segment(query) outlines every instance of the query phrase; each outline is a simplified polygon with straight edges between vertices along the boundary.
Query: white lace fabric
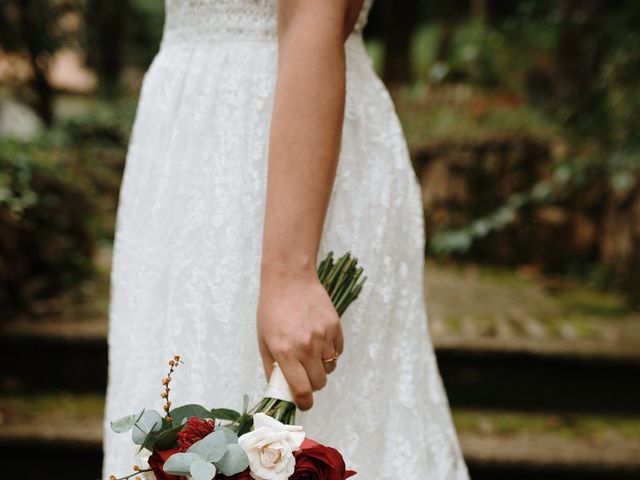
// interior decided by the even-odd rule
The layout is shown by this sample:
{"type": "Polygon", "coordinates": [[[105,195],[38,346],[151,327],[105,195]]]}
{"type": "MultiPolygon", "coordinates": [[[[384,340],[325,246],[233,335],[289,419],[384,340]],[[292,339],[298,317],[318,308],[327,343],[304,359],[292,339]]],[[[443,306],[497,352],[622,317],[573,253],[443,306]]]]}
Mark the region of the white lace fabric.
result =
{"type": "MultiPolygon", "coordinates": [[[[277,28],[276,9],[276,2],[272,0],[166,0],[166,19],[163,40],[163,44],[172,44],[178,42],[202,43],[213,41],[228,41],[275,40],[277,28]]],[[[366,24],[368,12],[374,0],[365,0],[354,30],[356,34],[361,33],[366,24]]]]}
{"type": "MultiPolygon", "coordinates": [[[[136,450],[128,436],[111,433],[107,422],[143,408],[161,408],[160,383],[171,355],[180,353],[186,363],[175,373],[171,391],[173,404],[198,403],[213,407],[239,408],[245,392],[257,403],[266,387],[255,332],[270,119],[275,83],[277,57],[275,0],[167,0],[167,16],[162,46],[145,77],[127,159],[120,199],[112,276],[109,342],[110,365],[106,415],[104,478],[130,472],[136,450]]],[[[468,479],[428,334],[423,293],[423,220],[420,193],[397,116],[388,93],[373,71],[360,34],[372,1],[366,0],[355,34],[347,40],[347,100],[339,165],[322,238],[319,259],[332,250],[337,254],[352,250],[366,270],[368,281],[361,295],[344,316],[345,351],[326,388],[315,396],[315,408],[299,417],[310,437],[339,449],[362,480],[464,480],[468,479]]]]}

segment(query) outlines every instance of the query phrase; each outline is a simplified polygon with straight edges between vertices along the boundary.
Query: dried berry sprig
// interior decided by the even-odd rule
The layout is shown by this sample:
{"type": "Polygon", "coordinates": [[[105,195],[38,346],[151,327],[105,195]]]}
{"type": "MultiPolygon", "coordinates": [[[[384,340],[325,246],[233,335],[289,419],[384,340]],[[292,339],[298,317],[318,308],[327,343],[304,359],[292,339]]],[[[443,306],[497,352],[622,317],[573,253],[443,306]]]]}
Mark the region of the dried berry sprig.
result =
{"type": "Polygon", "coordinates": [[[173,420],[169,413],[171,408],[170,393],[171,391],[170,384],[172,380],[172,375],[177,367],[182,363],[180,355],[175,355],[169,362],[170,367],[167,376],[162,379],[162,385],[164,386],[164,390],[161,392],[160,396],[165,402],[162,409],[166,412],[165,418],[168,424],[171,425],[173,420]]]}
{"type": "Polygon", "coordinates": [[[134,480],[142,480],[142,477],[139,476],[139,474],[147,472],[151,472],[152,470],[151,468],[147,469],[143,469],[137,465],[134,465],[133,468],[134,472],[126,476],[120,477],[116,477],[113,475],[109,475],[109,480],[127,480],[135,476],[134,480]]]}
{"type": "MultiPolygon", "coordinates": [[[[165,431],[171,428],[173,420],[169,414],[171,410],[171,401],[170,399],[172,376],[175,371],[180,364],[185,364],[181,360],[181,356],[176,354],[168,361],[169,369],[167,375],[163,378],[161,382],[164,388],[160,394],[160,396],[164,401],[163,409],[166,413],[165,420],[168,426],[162,426],[160,432],[165,431]]],[[[147,431],[140,428],[136,423],[143,417],[144,411],[139,414],[127,416],[115,422],[112,422],[112,429],[118,433],[122,433],[136,427],[142,431],[146,436],[145,440],[141,445],[141,449],[147,446],[146,441],[152,434],[147,431]],[[114,424],[118,425],[116,428],[114,424]]],[[[109,480],[142,480],[141,474],[148,472],[153,472],[152,468],[143,469],[137,465],[133,465],[133,472],[125,476],[119,477],[112,475],[109,476],[109,480]]],[[[155,447],[155,441],[148,448],[152,451],[155,447]]],[[[149,411],[152,413],[158,414],[154,411],[149,411]]]]}

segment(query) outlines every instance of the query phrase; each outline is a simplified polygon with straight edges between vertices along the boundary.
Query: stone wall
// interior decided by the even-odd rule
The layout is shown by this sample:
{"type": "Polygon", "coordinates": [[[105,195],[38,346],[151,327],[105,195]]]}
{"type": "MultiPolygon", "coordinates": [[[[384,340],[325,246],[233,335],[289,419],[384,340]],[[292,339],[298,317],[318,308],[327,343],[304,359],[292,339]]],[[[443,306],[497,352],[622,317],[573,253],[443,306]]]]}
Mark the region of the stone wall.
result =
{"type": "MultiPolygon", "coordinates": [[[[547,272],[579,271],[600,264],[617,286],[625,290],[637,305],[640,300],[640,171],[630,177],[624,190],[614,188],[608,178],[599,175],[596,168],[584,181],[561,188],[546,200],[524,202],[524,206],[515,210],[505,227],[477,238],[466,252],[457,254],[476,261],[502,264],[510,266],[526,265],[547,272]]],[[[515,194],[529,194],[552,177],[554,166],[566,152],[563,144],[554,140],[524,136],[509,137],[465,142],[447,141],[430,144],[413,152],[414,166],[422,185],[428,243],[438,231],[465,228],[475,219],[489,215],[504,206],[515,194]]]]}

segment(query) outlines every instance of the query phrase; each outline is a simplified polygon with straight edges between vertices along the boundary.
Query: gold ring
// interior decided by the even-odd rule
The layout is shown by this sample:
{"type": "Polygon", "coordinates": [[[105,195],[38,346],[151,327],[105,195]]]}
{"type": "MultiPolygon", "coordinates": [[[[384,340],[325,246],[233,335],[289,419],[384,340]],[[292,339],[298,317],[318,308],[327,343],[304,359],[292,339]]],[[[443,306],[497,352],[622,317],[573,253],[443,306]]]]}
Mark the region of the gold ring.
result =
{"type": "Polygon", "coordinates": [[[337,361],[339,357],[339,356],[337,353],[335,356],[329,359],[322,359],[322,362],[325,363],[332,363],[337,361]]]}

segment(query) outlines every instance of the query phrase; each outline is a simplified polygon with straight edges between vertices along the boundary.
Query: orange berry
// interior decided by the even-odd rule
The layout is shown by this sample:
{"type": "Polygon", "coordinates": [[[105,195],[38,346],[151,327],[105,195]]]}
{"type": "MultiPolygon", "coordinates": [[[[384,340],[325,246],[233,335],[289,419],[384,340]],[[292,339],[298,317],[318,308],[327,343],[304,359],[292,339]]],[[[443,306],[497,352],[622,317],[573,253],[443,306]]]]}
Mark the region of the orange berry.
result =
{"type": "Polygon", "coordinates": [[[181,356],[180,358],[180,355],[176,355],[175,354],[174,359],[176,362],[180,360],[181,356]]]}
{"type": "Polygon", "coordinates": [[[134,465],[133,468],[134,471],[140,471],[141,469],[138,465],[134,465]]]}

